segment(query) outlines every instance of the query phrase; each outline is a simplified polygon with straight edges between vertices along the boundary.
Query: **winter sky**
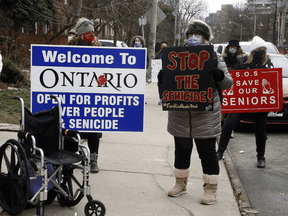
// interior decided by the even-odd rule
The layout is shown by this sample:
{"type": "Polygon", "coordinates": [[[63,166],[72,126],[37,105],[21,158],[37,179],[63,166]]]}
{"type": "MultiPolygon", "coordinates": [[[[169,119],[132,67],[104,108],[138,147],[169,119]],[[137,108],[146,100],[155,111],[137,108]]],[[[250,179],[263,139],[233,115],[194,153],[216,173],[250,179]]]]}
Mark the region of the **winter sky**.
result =
{"type": "Polygon", "coordinates": [[[216,13],[217,10],[221,10],[221,5],[224,4],[233,4],[237,2],[247,2],[244,0],[206,0],[206,1],[208,4],[208,9],[209,13],[216,13]]]}

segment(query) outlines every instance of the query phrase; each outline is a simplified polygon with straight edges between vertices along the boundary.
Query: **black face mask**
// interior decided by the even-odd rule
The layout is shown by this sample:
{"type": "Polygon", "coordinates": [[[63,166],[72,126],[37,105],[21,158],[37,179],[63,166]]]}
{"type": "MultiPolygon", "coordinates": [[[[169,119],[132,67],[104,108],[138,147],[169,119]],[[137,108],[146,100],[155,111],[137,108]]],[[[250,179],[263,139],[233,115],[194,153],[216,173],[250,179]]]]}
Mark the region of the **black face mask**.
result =
{"type": "Polygon", "coordinates": [[[266,51],[262,50],[258,51],[255,51],[253,59],[255,63],[260,63],[263,59],[265,56],[266,51]]]}

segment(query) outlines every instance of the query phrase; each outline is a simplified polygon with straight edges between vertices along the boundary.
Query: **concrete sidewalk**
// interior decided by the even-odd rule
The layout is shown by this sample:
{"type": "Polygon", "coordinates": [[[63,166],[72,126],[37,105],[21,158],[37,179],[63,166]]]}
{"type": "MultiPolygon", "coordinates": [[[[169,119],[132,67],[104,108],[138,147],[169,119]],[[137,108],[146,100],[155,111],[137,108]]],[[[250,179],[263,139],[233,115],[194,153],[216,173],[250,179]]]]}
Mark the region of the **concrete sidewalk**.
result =
{"type": "MultiPolygon", "coordinates": [[[[167,123],[167,112],[162,110],[161,106],[158,105],[158,92],[156,83],[151,83],[146,87],[145,124],[145,131],[142,133],[105,133],[100,141],[99,156],[98,162],[100,170],[98,174],[90,174],[90,180],[91,190],[93,198],[100,201],[106,206],[106,216],[134,216],[138,215],[161,216],[206,216],[210,215],[233,216],[239,216],[240,214],[223,161],[220,161],[221,174],[218,192],[217,200],[214,205],[200,205],[200,198],[203,194],[203,189],[202,170],[200,160],[195,147],[193,150],[191,164],[191,170],[188,183],[188,193],[177,198],[172,198],[167,196],[167,192],[174,185],[175,181],[173,174],[174,152],[174,142],[173,137],[166,131],[167,123]]],[[[85,197],[77,206],[69,208],[60,206],[56,198],[53,203],[45,208],[46,215],[58,215],[73,216],[75,215],[80,216],[84,215],[84,207],[87,202],[85,197]]],[[[16,138],[16,133],[7,131],[2,133],[0,130],[0,140],[2,144],[9,138],[16,138]]],[[[36,209],[27,209],[20,215],[27,216],[35,215],[36,209]]],[[[3,124],[0,129],[3,130],[3,124]]]]}

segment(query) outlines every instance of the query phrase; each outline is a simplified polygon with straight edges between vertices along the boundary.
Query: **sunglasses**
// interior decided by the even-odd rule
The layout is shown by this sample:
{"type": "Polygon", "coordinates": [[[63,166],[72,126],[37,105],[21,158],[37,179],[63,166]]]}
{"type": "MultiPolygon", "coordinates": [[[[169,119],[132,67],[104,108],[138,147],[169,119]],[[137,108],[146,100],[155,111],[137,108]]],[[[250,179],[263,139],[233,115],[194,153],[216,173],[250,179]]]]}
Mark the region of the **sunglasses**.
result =
{"type": "Polygon", "coordinates": [[[76,32],[79,28],[79,27],[83,25],[84,24],[86,26],[88,26],[90,23],[93,27],[94,25],[95,24],[91,21],[86,20],[84,21],[77,27],[76,32]]]}

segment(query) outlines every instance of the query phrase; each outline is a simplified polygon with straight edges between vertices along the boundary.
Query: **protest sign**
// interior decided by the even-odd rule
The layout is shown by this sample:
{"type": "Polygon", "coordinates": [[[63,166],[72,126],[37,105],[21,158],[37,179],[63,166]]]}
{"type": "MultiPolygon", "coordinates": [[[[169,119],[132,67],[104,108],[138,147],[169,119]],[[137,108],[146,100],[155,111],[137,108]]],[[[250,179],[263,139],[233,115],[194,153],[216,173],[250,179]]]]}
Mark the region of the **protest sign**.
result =
{"type": "Polygon", "coordinates": [[[172,47],[166,47],[163,49],[162,60],[162,68],[163,72],[162,81],[162,106],[163,110],[183,110],[206,111],[213,111],[213,75],[211,72],[213,65],[213,46],[209,45],[203,46],[194,46],[172,47]]]}
{"type": "Polygon", "coordinates": [[[283,107],[283,101],[282,78],[282,68],[269,68],[265,69],[259,69],[239,70],[229,71],[234,81],[232,87],[226,90],[222,91],[223,95],[222,109],[222,113],[242,113],[261,112],[280,111],[283,107]]]}
{"type": "Polygon", "coordinates": [[[158,78],[157,77],[159,72],[162,68],[162,60],[160,59],[154,59],[152,60],[151,61],[151,81],[154,82],[158,82],[158,78]]]}
{"type": "Polygon", "coordinates": [[[50,94],[56,95],[60,98],[62,103],[63,127],[84,132],[143,132],[144,122],[144,96],[146,84],[146,49],[124,48],[85,46],[59,46],[31,45],[31,109],[33,113],[43,110],[50,109],[58,103],[54,100],[50,99],[50,94]]]}

